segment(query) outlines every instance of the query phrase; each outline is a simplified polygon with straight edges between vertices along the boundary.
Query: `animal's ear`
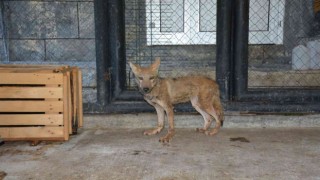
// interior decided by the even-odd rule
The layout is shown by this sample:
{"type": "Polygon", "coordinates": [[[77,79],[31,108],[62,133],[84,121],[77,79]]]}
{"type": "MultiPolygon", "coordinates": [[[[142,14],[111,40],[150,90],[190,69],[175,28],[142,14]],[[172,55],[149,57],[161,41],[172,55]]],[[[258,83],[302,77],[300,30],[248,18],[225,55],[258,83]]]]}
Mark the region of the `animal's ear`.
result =
{"type": "Polygon", "coordinates": [[[158,71],[160,64],[160,57],[157,57],[154,62],[151,66],[152,70],[154,71],[158,71]]]}
{"type": "Polygon", "coordinates": [[[134,64],[131,62],[129,62],[130,67],[135,75],[137,73],[139,68],[140,68],[140,66],[136,64],[134,64]]]}

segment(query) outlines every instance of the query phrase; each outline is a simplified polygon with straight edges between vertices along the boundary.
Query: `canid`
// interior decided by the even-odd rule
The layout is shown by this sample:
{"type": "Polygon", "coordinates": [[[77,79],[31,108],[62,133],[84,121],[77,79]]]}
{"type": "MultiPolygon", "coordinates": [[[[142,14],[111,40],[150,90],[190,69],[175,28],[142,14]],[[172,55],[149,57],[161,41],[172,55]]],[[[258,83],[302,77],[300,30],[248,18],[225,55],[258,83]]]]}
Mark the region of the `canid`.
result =
{"type": "Polygon", "coordinates": [[[213,80],[203,76],[192,76],[173,78],[162,78],[158,76],[158,71],[160,64],[160,58],[156,58],[155,62],[148,67],[142,67],[136,64],[129,63],[140,91],[144,95],[144,99],[150,104],[155,107],[158,118],[158,127],[144,132],[145,135],[151,135],[159,133],[164,127],[165,113],[169,123],[169,128],[168,132],[165,136],[160,138],[159,142],[168,142],[175,135],[174,124],[174,116],[173,105],[176,104],[191,101],[192,105],[203,117],[205,122],[203,128],[197,128],[197,131],[209,135],[213,135],[217,133],[219,129],[223,124],[223,109],[221,105],[218,84],[213,80]],[[215,120],[215,127],[211,130],[209,130],[213,117],[215,120]]]}

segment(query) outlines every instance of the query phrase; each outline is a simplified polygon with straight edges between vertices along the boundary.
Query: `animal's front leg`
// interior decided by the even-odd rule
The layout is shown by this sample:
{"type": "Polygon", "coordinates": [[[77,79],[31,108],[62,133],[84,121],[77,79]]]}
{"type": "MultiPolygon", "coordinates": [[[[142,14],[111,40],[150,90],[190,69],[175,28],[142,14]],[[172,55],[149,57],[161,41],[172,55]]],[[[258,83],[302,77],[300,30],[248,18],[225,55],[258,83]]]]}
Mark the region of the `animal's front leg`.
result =
{"type": "Polygon", "coordinates": [[[154,103],[147,99],[146,99],[148,103],[155,107],[157,114],[158,122],[158,126],[155,128],[148,130],[147,129],[144,133],[144,135],[152,135],[157,134],[161,132],[164,126],[164,120],[165,116],[164,109],[160,106],[159,105],[154,103]]]}
{"type": "Polygon", "coordinates": [[[174,116],[173,107],[171,106],[167,107],[165,109],[167,116],[169,124],[169,126],[168,133],[164,136],[159,139],[160,142],[168,142],[172,139],[175,134],[174,123],[174,116]]]}

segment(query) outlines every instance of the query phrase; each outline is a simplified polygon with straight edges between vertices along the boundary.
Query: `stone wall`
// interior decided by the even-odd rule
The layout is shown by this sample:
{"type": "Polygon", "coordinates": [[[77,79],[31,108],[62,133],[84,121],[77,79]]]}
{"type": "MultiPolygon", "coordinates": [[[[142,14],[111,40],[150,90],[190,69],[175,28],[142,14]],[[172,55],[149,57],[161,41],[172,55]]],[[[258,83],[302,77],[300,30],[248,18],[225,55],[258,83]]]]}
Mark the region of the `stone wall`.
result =
{"type": "Polygon", "coordinates": [[[13,64],[63,64],[67,65],[78,66],[83,70],[84,102],[96,102],[96,66],[95,43],[94,9],[93,0],[73,0],[37,1],[33,0],[11,1],[3,0],[1,12],[5,16],[1,16],[0,31],[0,63],[13,64]]]}

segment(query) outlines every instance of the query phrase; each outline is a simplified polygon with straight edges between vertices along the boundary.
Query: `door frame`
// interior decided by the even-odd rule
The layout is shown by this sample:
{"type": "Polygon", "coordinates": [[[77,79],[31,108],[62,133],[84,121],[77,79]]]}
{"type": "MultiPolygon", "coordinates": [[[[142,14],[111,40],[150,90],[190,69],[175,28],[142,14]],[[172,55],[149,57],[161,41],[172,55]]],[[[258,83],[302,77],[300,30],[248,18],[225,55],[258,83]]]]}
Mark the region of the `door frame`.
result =
{"type": "MultiPolygon", "coordinates": [[[[248,89],[248,34],[249,0],[217,0],[217,47],[216,80],[220,87],[221,93],[221,97],[225,110],[230,111],[259,112],[320,112],[320,92],[316,90],[273,89],[265,91],[254,89],[248,89]]],[[[92,113],[124,113],[147,112],[154,111],[154,108],[147,104],[143,99],[142,95],[135,91],[129,91],[125,89],[126,75],[125,20],[125,0],[108,0],[106,1],[94,0],[94,8],[96,36],[97,103],[84,103],[85,112],[92,113]]],[[[191,103],[179,105],[175,107],[175,111],[186,112],[194,111],[190,104],[191,103]]]]}
{"type": "Polygon", "coordinates": [[[266,112],[320,112],[320,91],[312,89],[283,89],[285,88],[274,89],[248,88],[248,55],[249,9],[249,0],[218,0],[218,15],[221,15],[218,19],[218,31],[220,39],[217,49],[217,57],[218,61],[217,66],[217,80],[221,88],[224,100],[228,102],[228,109],[243,111],[266,112]],[[219,22],[219,20],[224,22],[219,22]]]}

